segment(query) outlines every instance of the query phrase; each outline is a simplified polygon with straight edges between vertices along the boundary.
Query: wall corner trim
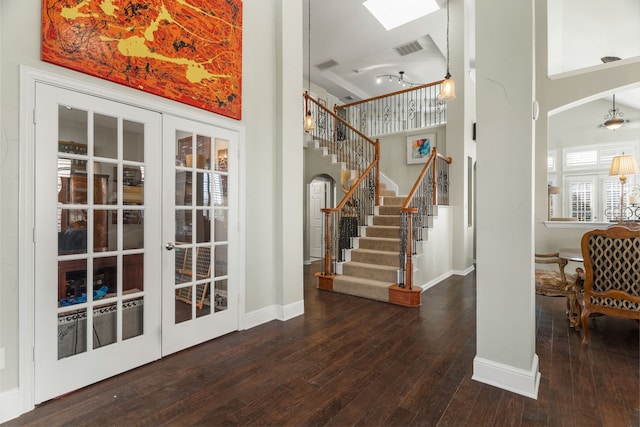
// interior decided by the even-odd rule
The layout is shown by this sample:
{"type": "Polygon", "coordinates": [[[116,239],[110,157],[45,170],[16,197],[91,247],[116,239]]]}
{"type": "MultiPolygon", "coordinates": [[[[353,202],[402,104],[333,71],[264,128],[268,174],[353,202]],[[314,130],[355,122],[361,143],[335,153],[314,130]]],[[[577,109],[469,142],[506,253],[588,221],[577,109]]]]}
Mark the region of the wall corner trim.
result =
{"type": "Polygon", "coordinates": [[[253,328],[274,320],[286,321],[304,314],[304,299],[284,306],[278,305],[273,305],[248,313],[244,316],[244,320],[240,330],[244,330],[253,328]]]}

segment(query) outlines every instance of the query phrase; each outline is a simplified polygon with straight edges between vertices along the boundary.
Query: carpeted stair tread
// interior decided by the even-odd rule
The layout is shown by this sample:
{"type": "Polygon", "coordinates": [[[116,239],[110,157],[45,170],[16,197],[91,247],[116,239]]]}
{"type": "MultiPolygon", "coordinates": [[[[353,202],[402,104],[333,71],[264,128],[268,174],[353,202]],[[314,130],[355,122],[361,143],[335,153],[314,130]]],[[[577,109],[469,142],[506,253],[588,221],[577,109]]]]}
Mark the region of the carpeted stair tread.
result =
{"type": "Polygon", "coordinates": [[[366,237],[377,237],[390,238],[394,238],[399,236],[399,226],[390,226],[375,225],[366,227],[366,237]]]}
{"type": "Polygon", "coordinates": [[[394,215],[399,216],[400,214],[401,205],[382,205],[378,207],[380,216],[381,215],[394,215]]]}
{"type": "Polygon", "coordinates": [[[400,239],[398,238],[371,237],[370,237],[359,237],[359,245],[360,249],[369,249],[394,252],[392,251],[399,251],[400,239]]]}
{"type": "Polygon", "coordinates": [[[395,282],[397,279],[398,266],[373,264],[354,261],[350,261],[345,263],[342,267],[344,276],[358,277],[366,279],[380,280],[384,281],[395,282]]]}
{"type": "Polygon", "coordinates": [[[377,215],[373,217],[373,225],[392,226],[399,226],[400,224],[400,216],[398,215],[384,215],[380,214],[382,215],[377,215]]]}
{"type": "Polygon", "coordinates": [[[389,287],[395,283],[350,276],[345,276],[339,275],[334,278],[333,283],[333,291],[350,295],[381,301],[388,302],[389,287]]]}
{"type": "Polygon", "coordinates": [[[405,203],[406,199],[406,196],[393,196],[389,197],[383,197],[382,201],[383,203],[381,204],[388,206],[401,206],[405,203]]]}
{"type": "Polygon", "coordinates": [[[359,262],[367,264],[382,265],[394,266],[396,268],[398,267],[399,259],[399,252],[377,250],[373,249],[365,249],[359,248],[351,252],[351,262],[359,262]]]}

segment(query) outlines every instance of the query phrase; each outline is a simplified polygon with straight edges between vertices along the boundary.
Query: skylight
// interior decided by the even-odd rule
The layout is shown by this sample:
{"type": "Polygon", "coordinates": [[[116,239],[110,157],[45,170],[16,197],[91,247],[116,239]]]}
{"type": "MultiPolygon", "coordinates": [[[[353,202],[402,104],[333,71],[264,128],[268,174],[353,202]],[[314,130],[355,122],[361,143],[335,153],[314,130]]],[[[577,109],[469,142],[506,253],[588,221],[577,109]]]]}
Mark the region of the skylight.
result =
{"type": "Polygon", "coordinates": [[[388,31],[431,13],[441,9],[435,0],[367,0],[362,3],[369,11],[385,28],[388,31]]]}

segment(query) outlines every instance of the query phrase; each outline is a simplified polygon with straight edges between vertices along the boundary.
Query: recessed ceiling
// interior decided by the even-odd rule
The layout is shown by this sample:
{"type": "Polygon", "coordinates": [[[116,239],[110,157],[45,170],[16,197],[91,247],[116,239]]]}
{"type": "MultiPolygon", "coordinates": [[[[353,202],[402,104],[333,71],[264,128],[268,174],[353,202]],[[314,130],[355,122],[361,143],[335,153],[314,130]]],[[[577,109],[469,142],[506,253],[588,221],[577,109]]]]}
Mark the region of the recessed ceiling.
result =
{"type": "MultiPolygon", "coordinates": [[[[425,83],[441,80],[446,72],[445,54],[446,50],[446,0],[438,0],[441,9],[388,31],[377,21],[360,0],[311,0],[311,80],[344,102],[377,96],[395,89],[376,84],[376,76],[388,74],[398,75],[402,70],[407,81],[425,83]],[[416,42],[423,49],[403,56],[395,48],[416,42]],[[330,67],[325,67],[326,61],[332,61],[330,67]]],[[[640,0],[617,0],[615,9],[610,3],[599,0],[548,1],[550,53],[549,63],[551,73],[602,65],[602,57],[615,56],[625,59],[640,55],[640,0]]],[[[629,105],[640,110],[640,97],[636,91],[616,92],[616,102],[623,106],[629,105]]],[[[304,0],[304,79],[308,76],[307,64],[308,46],[307,8],[309,2],[304,0]]],[[[465,4],[472,17],[475,1],[467,0],[465,4]]],[[[470,68],[474,67],[475,59],[472,51],[469,58],[470,68]]],[[[384,0],[395,5],[396,1],[384,0]]],[[[471,17],[468,21],[472,25],[474,21],[471,17]]]]}

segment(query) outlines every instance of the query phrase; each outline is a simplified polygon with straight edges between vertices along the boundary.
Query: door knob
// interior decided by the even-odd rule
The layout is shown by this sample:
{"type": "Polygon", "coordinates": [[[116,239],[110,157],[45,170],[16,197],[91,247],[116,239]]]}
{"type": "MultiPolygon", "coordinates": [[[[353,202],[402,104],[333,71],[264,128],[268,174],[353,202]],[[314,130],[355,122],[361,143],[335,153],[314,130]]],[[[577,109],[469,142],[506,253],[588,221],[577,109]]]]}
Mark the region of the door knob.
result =
{"type": "Polygon", "coordinates": [[[173,243],[170,242],[165,245],[166,250],[170,250],[169,251],[174,249],[175,247],[173,243]]]}

